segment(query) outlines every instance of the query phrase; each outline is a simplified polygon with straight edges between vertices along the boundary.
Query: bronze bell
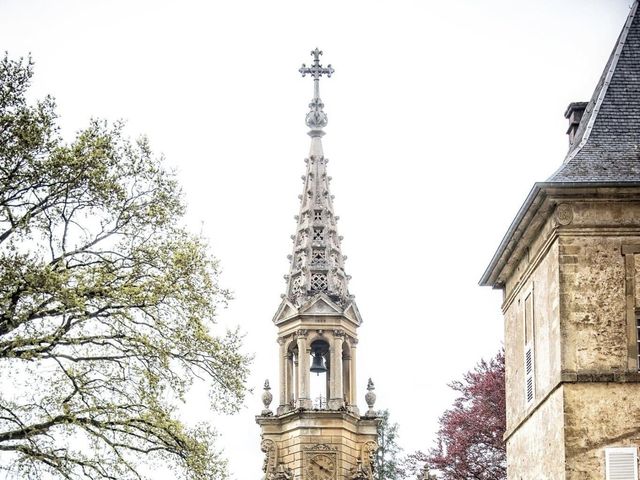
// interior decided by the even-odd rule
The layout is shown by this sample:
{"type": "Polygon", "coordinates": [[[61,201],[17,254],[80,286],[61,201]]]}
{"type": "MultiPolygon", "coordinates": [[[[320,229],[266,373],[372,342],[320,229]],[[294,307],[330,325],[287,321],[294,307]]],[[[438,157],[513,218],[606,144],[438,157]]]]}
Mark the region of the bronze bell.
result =
{"type": "Polygon", "coordinates": [[[321,350],[315,350],[313,354],[313,359],[311,367],[310,366],[310,371],[318,374],[328,372],[324,361],[324,357],[320,351],[321,350]]]}

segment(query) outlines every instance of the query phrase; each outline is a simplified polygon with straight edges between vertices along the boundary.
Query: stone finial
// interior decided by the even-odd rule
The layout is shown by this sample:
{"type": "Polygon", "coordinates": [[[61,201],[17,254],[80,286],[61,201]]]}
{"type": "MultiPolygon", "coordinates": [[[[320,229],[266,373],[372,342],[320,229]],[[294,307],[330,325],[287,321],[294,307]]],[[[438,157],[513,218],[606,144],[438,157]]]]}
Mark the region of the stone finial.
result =
{"type": "Polygon", "coordinates": [[[262,400],[264,407],[262,411],[262,415],[272,415],[273,413],[269,408],[271,403],[273,399],[273,394],[269,391],[271,390],[268,379],[264,382],[264,390],[262,396],[262,400]]]}
{"type": "Polygon", "coordinates": [[[310,109],[306,116],[305,121],[306,125],[312,130],[320,130],[326,126],[328,122],[327,114],[323,110],[324,104],[319,98],[315,98],[310,102],[309,107],[310,109]]]}
{"type": "Polygon", "coordinates": [[[368,406],[368,410],[365,415],[368,416],[376,416],[376,412],[373,409],[376,400],[375,387],[373,381],[369,377],[367,387],[367,392],[365,396],[365,399],[368,406]]]}

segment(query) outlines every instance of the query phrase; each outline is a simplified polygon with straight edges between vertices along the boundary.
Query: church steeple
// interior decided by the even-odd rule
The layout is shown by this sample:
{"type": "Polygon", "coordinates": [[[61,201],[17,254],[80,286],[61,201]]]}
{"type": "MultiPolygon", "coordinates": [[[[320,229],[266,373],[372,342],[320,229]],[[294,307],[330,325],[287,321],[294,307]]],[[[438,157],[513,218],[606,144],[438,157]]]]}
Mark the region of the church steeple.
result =
{"type": "Polygon", "coordinates": [[[330,178],[327,173],[328,160],[324,156],[321,140],[325,133],[323,129],[327,124],[328,120],[319,92],[319,80],[325,74],[328,78],[335,72],[331,65],[323,67],[318,60],[323,51],[316,49],[310,53],[314,58],[313,64],[308,67],[303,64],[299,70],[302,76],[310,75],[314,82],[314,95],[309,105],[310,110],[306,116],[306,124],[311,129],[308,133],[311,138],[309,157],[304,160],[307,164],[306,174],[302,177],[304,184],[303,192],[300,196],[301,204],[299,213],[296,217],[297,223],[296,233],[292,237],[294,243],[293,254],[289,257],[291,264],[290,272],[287,278],[287,297],[290,302],[299,307],[319,293],[323,293],[340,305],[345,305],[351,298],[348,292],[348,277],[343,269],[345,259],[341,251],[341,238],[337,231],[337,219],[333,207],[333,198],[330,192],[330,178]]]}
{"type": "Polygon", "coordinates": [[[299,479],[304,480],[373,480],[373,457],[377,448],[377,426],[380,421],[372,407],[375,396],[369,391],[366,397],[370,409],[361,417],[357,404],[357,387],[356,366],[358,339],[357,331],[362,322],[353,298],[348,291],[348,277],[344,270],[345,257],[341,253],[341,238],[338,234],[327,170],[321,141],[328,121],[319,92],[320,77],[333,75],[331,64],[325,67],[320,64],[321,51],[316,49],[311,53],[314,59],[309,67],[303,64],[299,71],[303,76],[310,75],[314,82],[314,93],[306,118],[311,144],[301,196],[293,249],[285,294],[273,320],[277,328],[279,378],[277,407],[274,412],[268,409],[273,397],[267,382],[263,396],[265,408],[256,419],[262,430],[262,448],[266,455],[264,467],[265,480],[299,479]]]}

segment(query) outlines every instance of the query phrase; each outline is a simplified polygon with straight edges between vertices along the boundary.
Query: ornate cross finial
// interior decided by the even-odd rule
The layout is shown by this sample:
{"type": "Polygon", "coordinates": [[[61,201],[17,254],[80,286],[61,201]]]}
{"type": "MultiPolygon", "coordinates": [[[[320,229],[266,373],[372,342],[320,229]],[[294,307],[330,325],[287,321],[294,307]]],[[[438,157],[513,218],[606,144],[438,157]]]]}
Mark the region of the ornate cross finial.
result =
{"type": "Polygon", "coordinates": [[[314,97],[309,105],[310,110],[306,118],[307,125],[313,130],[318,130],[323,128],[327,123],[327,117],[323,110],[324,105],[320,99],[319,90],[319,80],[324,75],[330,77],[335,72],[330,64],[324,67],[320,64],[320,56],[324,53],[317,48],[310,53],[314,58],[313,64],[307,67],[304,63],[299,70],[304,78],[308,73],[314,80],[314,97]]]}
{"type": "Polygon", "coordinates": [[[327,75],[327,77],[331,77],[334,72],[334,70],[330,64],[324,67],[320,64],[320,56],[324,53],[317,48],[310,53],[314,57],[314,61],[312,65],[308,67],[303,63],[299,71],[304,78],[308,74],[314,78],[314,99],[319,97],[319,80],[323,75],[327,75]]]}

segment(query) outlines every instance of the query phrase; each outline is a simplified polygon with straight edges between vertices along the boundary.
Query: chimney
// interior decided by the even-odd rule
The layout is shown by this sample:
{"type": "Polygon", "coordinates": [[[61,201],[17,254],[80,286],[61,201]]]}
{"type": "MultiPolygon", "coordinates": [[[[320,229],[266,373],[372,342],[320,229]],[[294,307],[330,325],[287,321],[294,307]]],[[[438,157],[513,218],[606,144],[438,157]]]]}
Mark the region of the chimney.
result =
{"type": "Polygon", "coordinates": [[[569,126],[567,132],[569,139],[570,147],[573,147],[576,137],[576,135],[581,119],[588,104],[587,102],[573,102],[569,104],[564,115],[569,121],[569,126]]]}

